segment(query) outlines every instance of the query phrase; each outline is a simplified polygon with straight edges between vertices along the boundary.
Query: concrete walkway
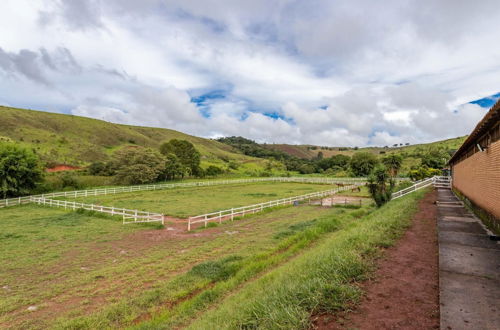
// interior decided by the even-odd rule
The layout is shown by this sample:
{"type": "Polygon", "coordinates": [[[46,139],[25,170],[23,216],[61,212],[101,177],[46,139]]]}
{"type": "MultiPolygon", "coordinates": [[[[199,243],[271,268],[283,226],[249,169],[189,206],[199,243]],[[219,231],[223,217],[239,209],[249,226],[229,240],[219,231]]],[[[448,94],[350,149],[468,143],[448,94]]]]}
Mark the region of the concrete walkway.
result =
{"type": "Polygon", "coordinates": [[[496,330],[500,329],[500,244],[489,239],[488,233],[479,220],[471,214],[453,194],[449,189],[439,189],[437,198],[438,210],[439,271],[440,299],[440,325],[443,330],[473,329],[477,330],[486,329],[496,330]]]}

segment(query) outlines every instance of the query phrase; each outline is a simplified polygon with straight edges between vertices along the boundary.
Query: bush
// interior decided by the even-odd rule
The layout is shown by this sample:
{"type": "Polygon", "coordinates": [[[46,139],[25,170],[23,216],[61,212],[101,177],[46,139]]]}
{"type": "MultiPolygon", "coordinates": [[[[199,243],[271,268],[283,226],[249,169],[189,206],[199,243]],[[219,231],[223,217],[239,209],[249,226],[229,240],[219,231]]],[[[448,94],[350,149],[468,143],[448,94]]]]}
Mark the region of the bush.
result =
{"type": "Polygon", "coordinates": [[[433,168],[429,168],[425,166],[423,166],[416,169],[414,169],[409,172],[409,175],[412,180],[416,181],[442,174],[442,171],[438,169],[433,168]]]}
{"type": "Polygon", "coordinates": [[[75,176],[70,173],[66,172],[64,172],[60,177],[62,184],[62,188],[71,187],[78,189],[82,188],[80,184],[75,177],[75,176]]]}
{"type": "Polygon", "coordinates": [[[3,198],[12,197],[28,194],[41,182],[43,181],[43,172],[38,157],[30,150],[11,143],[0,143],[0,194],[3,198]]]}
{"type": "Polygon", "coordinates": [[[373,154],[368,152],[358,152],[351,158],[350,163],[350,167],[352,171],[355,176],[368,176],[372,171],[376,165],[377,165],[378,161],[377,157],[373,154]]]}
{"type": "Polygon", "coordinates": [[[117,169],[116,171],[115,182],[122,184],[140,184],[151,183],[159,180],[164,172],[165,160],[158,152],[148,148],[124,148],[115,153],[113,162],[117,169]]]}
{"type": "Polygon", "coordinates": [[[95,163],[91,163],[91,164],[87,169],[88,173],[92,175],[103,175],[103,172],[104,174],[106,168],[106,164],[103,162],[93,162],[95,163]]]}
{"type": "Polygon", "coordinates": [[[216,166],[212,165],[210,165],[205,171],[205,175],[208,176],[214,176],[219,175],[224,173],[224,170],[216,166]]]}

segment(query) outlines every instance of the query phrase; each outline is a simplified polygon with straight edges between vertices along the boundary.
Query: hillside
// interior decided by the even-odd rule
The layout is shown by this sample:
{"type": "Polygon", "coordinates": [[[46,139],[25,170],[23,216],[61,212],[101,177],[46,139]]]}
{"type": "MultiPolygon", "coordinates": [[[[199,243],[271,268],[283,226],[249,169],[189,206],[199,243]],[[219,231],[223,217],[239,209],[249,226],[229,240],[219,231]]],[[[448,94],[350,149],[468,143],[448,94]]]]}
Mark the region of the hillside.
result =
{"type": "Polygon", "coordinates": [[[261,146],[268,149],[280,151],[299,158],[310,159],[317,157],[319,152],[322,152],[324,157],[329,157],[340,154],[351,156],[355,153],[360,151],[369,152],[376,154],[401,153],[425,152],[433,148],[438,148],[448,150],[455,150],[459,148],[465,140],[467,136],[454,138],[425,144],[408,145],[396,147],[390,147],[386,148],[380,147],[350,148],[340,147],[331,147],[307,145],[270,144],[261,144],[261,146]]]}
{"type": "Polygon", "coordinates": [[[216,164],[231,161],[236,161],[240,163],[260,163],[262,160],[237,153],[231,146],[215,141],[189,135],[169,129],[145,127],[115,124],[100,120],[70,115],[12,108],[0,106],[0,140],[12,140],[35,150],[46,164],[66,164],[76,166],[84,166],[92,162],[107,160],[114,150],[127,146],[142,146],[156,148],[162,143],[171,139],[184,139],[193,143],[202,156],[202,163],[212,163],[216,164]]]}

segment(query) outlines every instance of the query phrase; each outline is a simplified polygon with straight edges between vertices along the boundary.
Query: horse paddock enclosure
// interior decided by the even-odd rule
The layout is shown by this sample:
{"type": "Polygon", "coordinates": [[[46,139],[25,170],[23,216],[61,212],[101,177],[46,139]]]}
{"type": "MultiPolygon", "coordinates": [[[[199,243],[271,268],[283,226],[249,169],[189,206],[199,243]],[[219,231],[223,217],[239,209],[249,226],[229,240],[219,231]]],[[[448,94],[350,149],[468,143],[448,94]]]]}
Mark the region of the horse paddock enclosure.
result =
{"type": "Polygon", "coordinates": [[[351,185],[295,182],[251,182],[244,183],[131,192],[72,198],[62,196],[53,198],[61,205],[65,203],[81,203],[106,205],[117,208],[125,206],[144,212],[157,212],[163,214],[164,226],[154,223],[138,223],[124,226],[120,218],[99,212],[67,207],[44,207],[33,203],[0,209],[0,221],[2,228],[0,239],[4,251],[0,256],[0,263],[5,266],[0,269],[0,327],[9,329],[72,328],[92,329],[99,328],[129,327],[167,317],[167,328],[189,323],[202,306],[210,306],[260,274],[285,264],[295,256],[313,246],[325,237],[347,228],[375,211],[372,203],[363,203],[360,208],[319,208],[304,202],[297,206],[268,208],[244,217],[238,216],[209,223],[207,227],[201,226],[186,230],[186,218],[201,213],[297,197],[310,196],[335,189],[340,194],[351,194],[351,185]]]}

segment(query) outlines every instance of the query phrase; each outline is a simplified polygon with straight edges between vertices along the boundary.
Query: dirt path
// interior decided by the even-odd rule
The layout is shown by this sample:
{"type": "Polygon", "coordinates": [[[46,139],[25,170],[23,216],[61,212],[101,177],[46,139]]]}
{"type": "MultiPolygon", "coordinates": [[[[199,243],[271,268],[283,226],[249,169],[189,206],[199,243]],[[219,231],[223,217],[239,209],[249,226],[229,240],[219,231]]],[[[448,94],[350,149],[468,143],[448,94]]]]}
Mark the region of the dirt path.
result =
{"type": "Polygon", "coordinates": [[[419,210],[412,219],[412,225],[397,244],[386,251],[385,256],[379,263],[379,267],[375,274],[374,279],[363,284],[363,289],[366,293],[359,306],[351,313],[345,313],[336,318],[323,316],[315,322],[318,329],[439,329],[439,323],[438,252],[436,226],[437,209],[435,204],[437,192],[433,191],[425,196],[419,203],[419,210]]]}

